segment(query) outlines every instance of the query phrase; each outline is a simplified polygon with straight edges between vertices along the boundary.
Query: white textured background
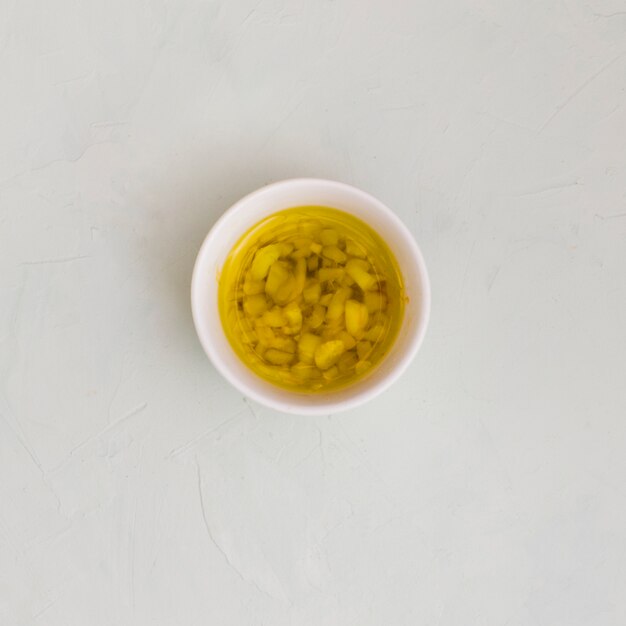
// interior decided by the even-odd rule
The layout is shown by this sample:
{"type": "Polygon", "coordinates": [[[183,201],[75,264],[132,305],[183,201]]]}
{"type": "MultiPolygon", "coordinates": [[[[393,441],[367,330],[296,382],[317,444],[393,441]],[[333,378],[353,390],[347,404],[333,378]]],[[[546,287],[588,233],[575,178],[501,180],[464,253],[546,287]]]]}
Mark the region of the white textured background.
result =
{"type": "Polygon", "coordinates": [[[0,625],[5,626],[288,626],[622,626],[626,619],[626,5],[623,0],[502,1],[180,0],[0,0],[0,625]],[[363,409],[318,419],[284,416],[247,402],[216,374],[195,339],[187,295],[192,264],[200,242],[218,215],[240,196],[267,182],[294,176],[331,177],[362,187],[393,207],[415,234],[430,268],[434,300],[430,333],[414,365],[394,388],[363,409]]]}

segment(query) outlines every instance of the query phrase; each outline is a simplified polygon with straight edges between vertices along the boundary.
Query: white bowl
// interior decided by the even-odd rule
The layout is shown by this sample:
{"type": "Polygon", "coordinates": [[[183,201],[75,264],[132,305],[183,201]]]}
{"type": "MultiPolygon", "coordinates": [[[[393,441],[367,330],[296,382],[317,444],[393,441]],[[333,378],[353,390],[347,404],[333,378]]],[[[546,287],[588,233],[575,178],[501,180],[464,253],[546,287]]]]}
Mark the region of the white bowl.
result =
{"type": "Polygon", "coordinates": [[[416,354],[425,334],[430,310],[430,285],[423,257],[411,234],[394,212],[369,194],[343,183],[319,179],[291,179],[268,185],[244,197],[224,213],[208,234],[199,251],[193,272],[191,291],[191,300],[194,323],[202,346],[215,367],[241,393],[268,407],[295,414],[317,415],[332,413],[356,407],[383,392],[404,372],[416,354]],[[305,205],[329,206],[353,214],[371,226],[388,243],[396,258],[403,276],[408,299],[401,328],[389,352],[367,377],[340,389],[327,392],[305,393],[286,390],[265,381],[253,373],[237,356],[224,334],[218,310],[218,279],[221,268],[233,246],[249,228],[264,218],[280,210],[305,205]]]}

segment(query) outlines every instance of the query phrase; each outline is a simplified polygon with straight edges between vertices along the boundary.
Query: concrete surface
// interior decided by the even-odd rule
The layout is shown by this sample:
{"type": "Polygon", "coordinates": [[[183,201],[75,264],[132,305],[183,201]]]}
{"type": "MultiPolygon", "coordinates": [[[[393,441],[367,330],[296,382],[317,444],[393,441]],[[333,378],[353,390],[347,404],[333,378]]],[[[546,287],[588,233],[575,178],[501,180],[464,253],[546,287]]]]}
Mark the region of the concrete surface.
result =
{"type": "Polygon", "coordinates": [[[276,0],[0,1],[0,479],[0,622],[1,626],[252,625],[622,626],[626,621],[626,6],[616,0],[383,2],[276,0]],[[393,207],[411,229],[428,259],[434,298],[430,332],[414,366],[394,388],[361,410],[317,419],[287,417],[249,403],[217,376],[198,345],[190,319],[188,289],[194,254],[213,221],[239,196],[267,182],[293,176],[330,177],[362,187],[393,207]]]}

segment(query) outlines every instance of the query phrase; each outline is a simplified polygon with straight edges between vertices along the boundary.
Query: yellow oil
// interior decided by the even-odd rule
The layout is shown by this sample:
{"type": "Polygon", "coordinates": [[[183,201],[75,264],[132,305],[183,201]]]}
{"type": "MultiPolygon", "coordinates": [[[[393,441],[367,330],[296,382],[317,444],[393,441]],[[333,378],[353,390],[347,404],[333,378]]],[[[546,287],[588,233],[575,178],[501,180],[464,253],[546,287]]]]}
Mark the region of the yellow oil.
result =
{"type": "Polygon", "coordinates": [[[358,218],[334,208],[315,206],[303,206],[280,211],[262,220],[246,232],[230,252],[219,276],[219,312],[225,333],[234,350],[245,364],[260,377],[283,388],[306,393],[327,391],[347,385],[371,373],[393,344],[403,319],[405,295],[401,272],[390,248],[374,230],[358,218]]]}

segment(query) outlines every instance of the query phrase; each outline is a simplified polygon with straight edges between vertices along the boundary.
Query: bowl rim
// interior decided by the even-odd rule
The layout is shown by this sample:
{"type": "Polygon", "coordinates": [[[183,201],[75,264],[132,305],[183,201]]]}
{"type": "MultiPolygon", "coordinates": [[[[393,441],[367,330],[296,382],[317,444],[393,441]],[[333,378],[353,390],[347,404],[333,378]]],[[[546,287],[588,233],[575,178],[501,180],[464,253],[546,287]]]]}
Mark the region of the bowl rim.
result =
{"type": "MultiPolygon", "coordinates": [[[[362,405],[389,389],[406,370],[413,360],[423,342],[430,319],[431,299],[431,286],[425,262],[420,249],[412,234],[402,220],[390,208],[370,194],[352,185],[334,180],[310,177],[300,177],[277,181],[261,187],[245,195],[223,212],[213,225],[205,237],[200,247],[193,267],[191,283],[191,305],[193,321],[198,338],[208,358],[220,374],[236,389],[247,397],[267,407],[288,413],[309,416],[330,414],[345,411],[362,405]],[[270,193],[276,188],[301,185],[321,185],[342,190],[360,197],[394,223],[395,227],[405,240],[414,258],[416,267],[420,275],[421,290],[420,297],[420,312],[416,331],[408,337],[403,353],[393,369],[377,382],[346,398],[304,406],[278,398],[268,396],[250,387],[239,379],[223,361],[217,349],[199,316],[198,301],[203,281],[200,275],[200,266],[219,230],[254,197],[270,193]]],[[[301,398],[308,395],[278,387],[286,393],[301,398]]],[[[320,398],[321,394],[315,393],[316,398],[320,398]]]]}

